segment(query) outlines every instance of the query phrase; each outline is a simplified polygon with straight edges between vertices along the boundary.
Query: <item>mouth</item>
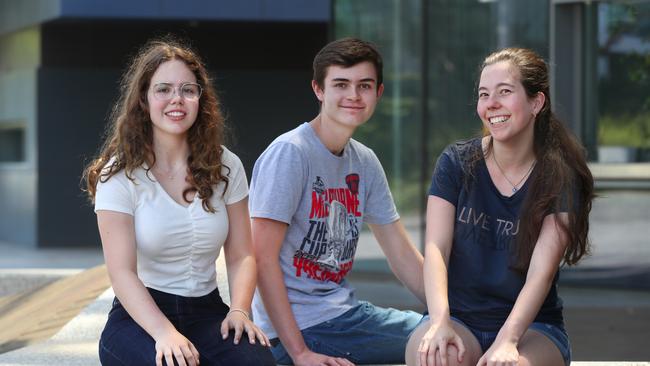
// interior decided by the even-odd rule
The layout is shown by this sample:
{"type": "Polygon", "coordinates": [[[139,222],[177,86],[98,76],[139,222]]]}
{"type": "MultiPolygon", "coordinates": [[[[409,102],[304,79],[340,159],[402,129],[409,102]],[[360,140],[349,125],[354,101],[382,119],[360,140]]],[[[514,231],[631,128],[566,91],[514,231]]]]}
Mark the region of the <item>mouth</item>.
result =
{"type": "Polygon", "coordinates": [[[172,119],[181,119],[185,117],[186,115],[186,113],[182,111],[174,110],[173,111],[165,112],[165,115],[171,118],[172,119]]]}
{"type": "Polygon", "coordinates": [[[344,109],[358,110],[362,110],[365,108],[361,106],[342,106],[340,107],[344,109]]]}
{"type": "Polygon", "coordinates": [[[491,125],[496,125],[501,124],[509,120],[510,116],[508,115],[499,115],[501,116],[497,116],[489,117],[488,120],[491,125]]]}

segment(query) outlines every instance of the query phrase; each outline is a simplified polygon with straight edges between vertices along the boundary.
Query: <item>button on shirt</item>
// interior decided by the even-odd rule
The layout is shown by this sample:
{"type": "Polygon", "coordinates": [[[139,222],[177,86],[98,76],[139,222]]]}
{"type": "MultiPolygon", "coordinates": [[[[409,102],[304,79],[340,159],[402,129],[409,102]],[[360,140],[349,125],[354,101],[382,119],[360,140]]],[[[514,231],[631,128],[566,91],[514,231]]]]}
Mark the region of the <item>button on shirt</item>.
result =
{"type": "Polygon", "coordinates": [[[193,297],[206,295],[217,287],[215,262],[228,234],[228,219],[226,206],[244,199],[248,193],[247,179],[241,162],[237,156],[224,147],[222,156],[223,174],[228,177],[229,182],[224,194],[225,183],[221,182],[214,188],[214,192],[210,200],[216,212],[211,213],[204,210],[201,199],[196,195],[187,207],[175,202],[153,176],[142,167],[135,170],[131,175],[134,181],[128,179],[123,169],[105,182],[98,182],[95,200],[95,212],[102,210],[114,211],[128,214],[134,216],[138,276],[145,286],[161,291],[182,296],[193,297]]]}

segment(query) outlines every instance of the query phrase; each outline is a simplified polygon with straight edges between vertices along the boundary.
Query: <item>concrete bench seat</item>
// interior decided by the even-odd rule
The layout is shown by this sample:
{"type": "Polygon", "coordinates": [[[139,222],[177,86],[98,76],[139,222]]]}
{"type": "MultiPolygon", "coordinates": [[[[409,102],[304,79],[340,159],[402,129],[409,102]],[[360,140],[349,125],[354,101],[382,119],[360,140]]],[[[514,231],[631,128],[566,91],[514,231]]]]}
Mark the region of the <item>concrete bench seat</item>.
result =
{"type": "MultiPolygon", "coordinates": [[[[109,287],[87,305],[55,334],[47,340],[8,352],[0,354],[0,366],[51,366],[55,365],[78,366],[89,366],[100,365],[97,354],[98,339],[105,323],[114,296],[113,289],[109,287]]],[[[572,363],[572,366],[650,366],[650,362],[591,362],[577,361],[572,363]]],[[[96,272],[90,273],[91,283],[86,283],[78,289],[88,291],[105,285],[105,278],[101,275],[102,268],[88,270],[96,272]]],[[[227,278],[218,278],[220,292],[228,295],[227,284],[227,278]]],[[[225,273],[224,263],[220,263],[221,268],[217,273],[225,273]]],[[[6,314],[0,313],[0,320],[6,314]]],[[[56,282],[47,286],[57,286],[56,282]]],[[[69,277],[81,276],[84,272],[80,274],[69,277]]],[[[68,284],[75,278],[70,278],[68,284]]],[[[224,296],[227,303],[228,297],[224,296]]]]}

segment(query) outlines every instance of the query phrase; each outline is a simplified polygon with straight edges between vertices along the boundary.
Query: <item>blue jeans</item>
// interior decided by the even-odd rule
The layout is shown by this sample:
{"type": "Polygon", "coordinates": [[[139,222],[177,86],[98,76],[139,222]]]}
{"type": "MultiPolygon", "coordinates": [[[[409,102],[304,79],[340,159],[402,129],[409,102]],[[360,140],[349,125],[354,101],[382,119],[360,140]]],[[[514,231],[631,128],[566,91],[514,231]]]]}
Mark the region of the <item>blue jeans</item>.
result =
{"type": "MultiPolygon", "coordinates": [[[[569,339],[567,334],[563,327],[558,326],[546,323],[534,322],[528,328],[541,333],[552,341],[558,348],[564,360],[566,366],[569,366],[571,361],[571,349],[569,339]]],[[[452,316],[452,319],[466,328],[476,337],[482,349],[483,354],[492,344],[497,336],[498,332],[484,331],[472,328],[459,319],[452,316]]]]}
{"type": "MultiPolygon", "coordinates": [[[[151,289],[148,289],[155,302],[166,317],[170,320],[177,330],[192,342],[199,352],[201,366],[216,365],[276,365],[269,348],[262,346],[257,342],[254,346],[249,343],[245,334],[237,345],[233,344],[234,331],[231,331],[227,339],[223,340],[220,333],[220,326],[229,309],[222,301],[216,288],[211,294],[199,297],[183,297],[151,289]]],[[[155,340],[131,318],[116,297],[99,341],[99,355],[102,365],[131,365],[138,366],[155,365],[155,340]]]]}
{"type": "MultiPolygon", "coordinates": [[[[345,358],[356,364],[391,363],[404,363],[404,356],[407,340],[422,318],[421,314],[411,311],[400,311],[392,308],[386,309],[362,301],[361,303],[338,317],[302,330],[302,335],[307,346],[311,351],[331,356],[345,358]]],[[[292,360],[281,343],[274,339],[274,343],[278,342],[272,349],[273,355],[279,364],[292,364],[292,360]]]]}

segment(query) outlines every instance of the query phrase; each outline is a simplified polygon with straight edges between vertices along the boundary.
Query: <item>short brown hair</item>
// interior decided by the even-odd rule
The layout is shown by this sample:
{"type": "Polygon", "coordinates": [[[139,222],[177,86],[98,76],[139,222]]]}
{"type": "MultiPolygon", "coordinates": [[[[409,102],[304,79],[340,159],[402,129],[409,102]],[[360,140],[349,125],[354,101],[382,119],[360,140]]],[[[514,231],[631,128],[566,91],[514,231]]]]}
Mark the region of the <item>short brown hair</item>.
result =
{"type": "Polygon", "coordinates": [[[329,43],[321,49],[315,57],[313,63],[313,78],[322,90],[324,87],[324,80],[329,66],[335,65],[345,67],[350,67],[363,62],[369,62],[373,64],[375,68],[377,76],[377,85],[383,84],[383,61],[381,56],[375,45],[369,42],[360,39],[347,37],[329,43]]]}

